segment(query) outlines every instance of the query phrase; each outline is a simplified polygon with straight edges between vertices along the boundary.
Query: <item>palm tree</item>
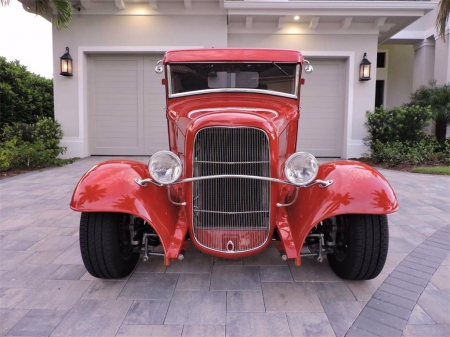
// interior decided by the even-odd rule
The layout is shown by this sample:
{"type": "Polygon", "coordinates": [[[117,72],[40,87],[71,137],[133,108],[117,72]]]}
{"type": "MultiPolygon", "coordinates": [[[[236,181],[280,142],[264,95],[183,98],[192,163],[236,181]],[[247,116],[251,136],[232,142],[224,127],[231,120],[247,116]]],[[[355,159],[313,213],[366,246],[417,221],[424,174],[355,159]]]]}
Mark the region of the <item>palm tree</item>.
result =
{"type": "Polygon", "coordinates": [[[429,81],[429,86],[420,86],[410,97],[411,100],[410,105],[418,105],[424,107],[430,106],[432,113],[432,119],[436,127],[435,133],[437,140],[441,142],[445,141],[446,137],[447,126],[450,122],[450,84],[446,84],[441,86],[436,86],[436,80],[429,81]]]}
{"type": "Polygon", "coordinates": [[[436,27],[438,34],[438,36],[442,38],[445,43],[445,33],[447,21],[449,17],[450,13],[450,0],[441,0],[438,6],[438,12],[436,20],[436,27]]]}
{"type": "MultiPolygon", "coordinates": [[[[39,15],[43,16],[52,12],[51,4],[53,4],[57,12],[55,20],[55,25],[57,29],[62,29],[68,27],[72,17],[72,5],[70,0],[35,0],[35,7],[36,15],[39,15]]],[[[4,7],[10,3],[10,0],[0,0],[0,2],[4,7]]]]}

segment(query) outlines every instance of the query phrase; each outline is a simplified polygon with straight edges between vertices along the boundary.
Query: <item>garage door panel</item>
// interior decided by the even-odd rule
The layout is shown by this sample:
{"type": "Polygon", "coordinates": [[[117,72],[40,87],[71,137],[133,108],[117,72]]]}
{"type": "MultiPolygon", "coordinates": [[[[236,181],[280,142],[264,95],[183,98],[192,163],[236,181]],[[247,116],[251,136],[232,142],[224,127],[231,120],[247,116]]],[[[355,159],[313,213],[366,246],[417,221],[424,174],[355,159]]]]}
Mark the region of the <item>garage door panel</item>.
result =
{"type": "Polygon", "coordinates": [[[99,93],[96,92],[96,98],[97,104],[104,105],[110,105],[108,106],[116,105],[137,104],[138,104],[138,94],[134,93],[109,94],[105,94],[99,93]]]}
{"type": "Polygon", "coordinates": [[[116,87],[110,87],[106,88],[106,87],[99,88],[96,90],[97,94],[106,95],[110,94],[111,95],[117,96],[122,95],[126,95],[136,93],[136,87],[128,87],[121,85],[123,84],[117,85],[116,83],[116,87]]]}
{"type": "MultiPolygon", "coordinates": [[[[118,149],[126,149],[127,151],[131,151],[139,145],[137,140],[136,137],[116,137],[110,136],[112,137],[107,137],[95,138],[94,141],[97,147],[101,148],[105,148],[105,152],[106,151],[111,151],[111,148],[118,149]]],[[[110,153],[105,153],[108,154],[118,154],[114,152],[108,152],[110,153]]]]}
{"type": "Polygon", "coordinates": [[[297,145],[298,149],[310,152],[316,156],[321,157],[341,157],[342,153],[344,118],[344,108],[345,64],[343,60],[331,60],[309,59],[314,68],[313,74],[305,75],[305,84],[301,89],[301,107],[297,145]]]}
{"type": "Polygon", "coordinates": [[[99,55],[89,57],[88,68],[88,76],[90,97],[88,114],[91,154],[112,155],[148,155],[162,149],[168,149],[167,128],[165,109],[165,89],[162,83],[163,75],[155,74],[156,62],[161,59],[164,55],[99,55]]]}
{"type": "Polygon", "coordinates": [[[91,154],[110,155],[137,155],[143,153],[143,130],[142,126],[143,116],[143,96],[138,89],[143,84],[143,63],[142,56],[113,56],[103,55],[90,57],[88,62],[89,90],[89,109],[88,113],[90,146],[91,154]]]}
{"type": "Polygon", "coordinates": [[[116,60],[108,60],[104,59],[101,63],[97,64],[96,68],[96,72],[102,72],[106,70],[110,70],[113,72],[117,71],[116,70],[124,72],[125,71],[135,71],[135,70],[139,61],[130,59],[126,60],[114,59],[116,60]]]}
{"type": "Polygon", "coordinates": [[[103,128],[116,127],[133,127],[135,131],[137,124],[137,118],[132,118],[120,116],[115,116],[114,118],[110,118],[108,115],[108,118],[101,118],[97,117],[96,120],[97,125],[102,125],[103,128]]]}

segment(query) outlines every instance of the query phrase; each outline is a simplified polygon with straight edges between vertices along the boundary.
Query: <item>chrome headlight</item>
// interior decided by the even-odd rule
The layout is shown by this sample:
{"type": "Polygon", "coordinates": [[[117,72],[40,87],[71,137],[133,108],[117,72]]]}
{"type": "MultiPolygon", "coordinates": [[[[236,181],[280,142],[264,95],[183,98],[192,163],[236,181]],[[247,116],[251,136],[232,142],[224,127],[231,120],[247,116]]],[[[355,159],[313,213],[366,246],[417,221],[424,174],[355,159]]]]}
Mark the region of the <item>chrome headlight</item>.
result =
{"type": "Polygon", "coordinates": [[[312,154],[305,152],[298,152],[291,155],[286,161],[284,170],[286,178],[293,184],[298,186],[302,186],[307,184],[313,181],[317,175],[319,165],[316,159],[312,154]]]}
{"type": "Polygon", "coordinates": [[[161,184],[170,184],[176,181],[180,176],[182,172],[182,167],[181,160],[175,154],[170,151],[159,151],[150,158],[148,166],[151,177],[157,182],[161,184]]]}

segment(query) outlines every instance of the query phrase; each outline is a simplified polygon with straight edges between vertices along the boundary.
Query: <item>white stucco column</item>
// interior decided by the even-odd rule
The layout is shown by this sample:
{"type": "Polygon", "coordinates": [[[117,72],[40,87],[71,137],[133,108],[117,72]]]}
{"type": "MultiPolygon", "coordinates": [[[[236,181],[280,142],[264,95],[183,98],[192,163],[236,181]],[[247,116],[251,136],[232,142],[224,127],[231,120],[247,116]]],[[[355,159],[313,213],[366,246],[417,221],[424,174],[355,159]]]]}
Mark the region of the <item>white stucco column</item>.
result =
{"type": "Polygon", "coordinates": [[[414,60],[413,83],[413,90],[415,90],[422,85],[428,85],[429,81],[435,79],[435,43],[434,39],[426,39],[420,42],[419,42],[414,45],[414,60]]]}
{"type": "Polygon", "coordinates": [[[437,82],[437,85],[441,85],[445,84],[450,83],[450,43],[449,39],[450,37],[450,27],[448,27],[445,34],[445,43],[441,38],[437,37],[435,39],[435,58],[434,65],[435,63],[434,72],[434,78],[437,82]]]}

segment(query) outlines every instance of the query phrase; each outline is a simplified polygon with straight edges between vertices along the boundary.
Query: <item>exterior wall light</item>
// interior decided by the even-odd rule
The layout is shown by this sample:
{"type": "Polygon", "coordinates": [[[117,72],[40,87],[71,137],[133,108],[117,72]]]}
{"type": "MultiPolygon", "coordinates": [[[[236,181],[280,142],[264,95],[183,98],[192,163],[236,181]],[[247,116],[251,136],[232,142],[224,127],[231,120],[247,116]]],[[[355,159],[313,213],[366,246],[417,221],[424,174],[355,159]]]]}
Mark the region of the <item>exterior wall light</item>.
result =
{"type": "Polygon", "coordinates": [[[370,80],[371,63],[367,58],[367,53],[364,53],[363,59],[362,60],[360,64],[360,71],[359,73],[360,81],[366,81],[370,80]]]}
{"type": "Polygon", "coordinates": [[[60,75],[65,76],[73,76],[72,69],[72,59],[69,53],[69,47],[66,47],[66,50],[63,56],[60,57],[60,68],[61,70],[60,75]]]}

